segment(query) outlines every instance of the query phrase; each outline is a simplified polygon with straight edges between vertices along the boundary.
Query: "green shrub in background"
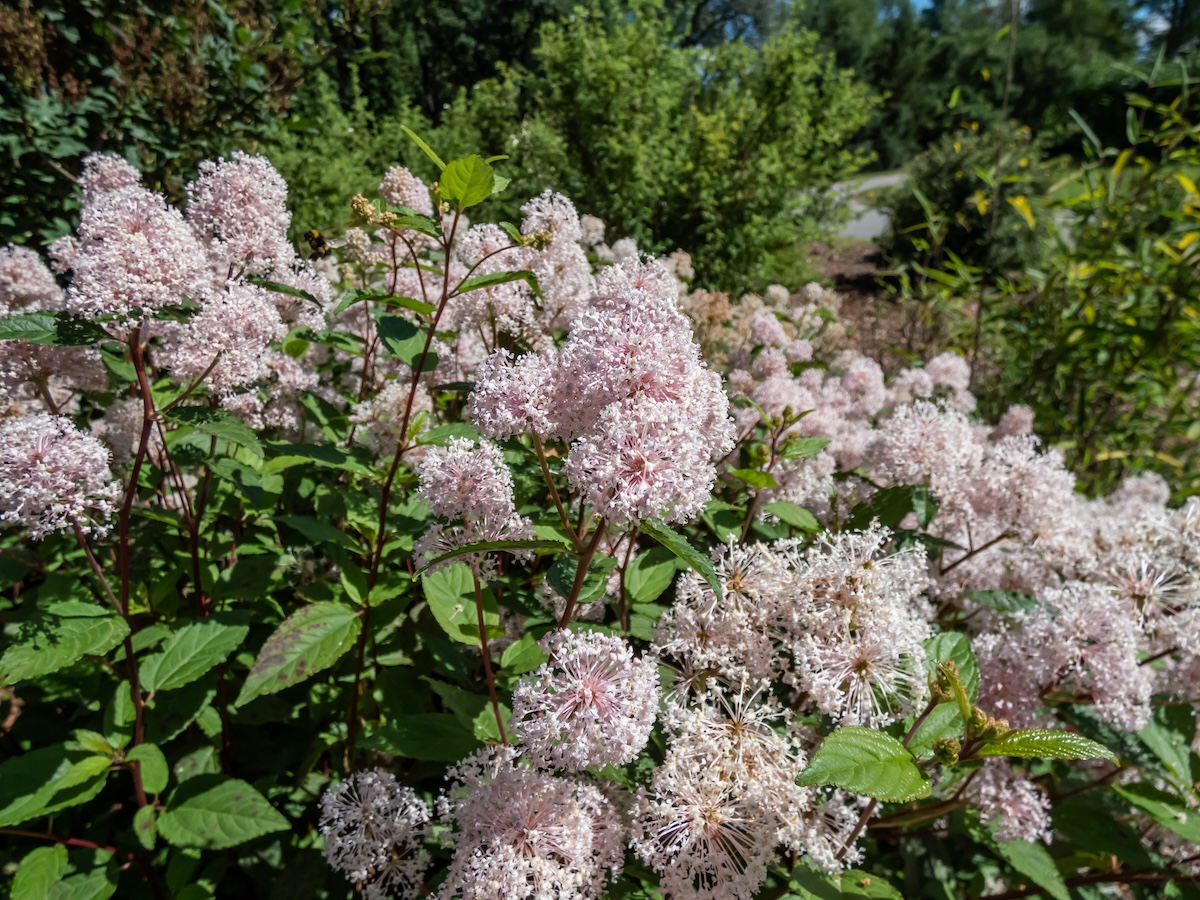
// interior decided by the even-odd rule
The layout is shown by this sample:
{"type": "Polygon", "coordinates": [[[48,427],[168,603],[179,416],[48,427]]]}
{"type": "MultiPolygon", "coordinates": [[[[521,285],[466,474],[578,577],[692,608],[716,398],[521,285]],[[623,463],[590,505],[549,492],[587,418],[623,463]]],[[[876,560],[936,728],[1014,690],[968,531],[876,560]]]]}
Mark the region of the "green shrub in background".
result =
{"type": "MultiPolygon", "coordinates": [[[[808,276],[798,245],[832,219],[833,208],[824,188],[856,171],[868,157],[845,147],[878,101],[820,49],[814,33],[782,30],[756,47],[737,41],[710,48],[679,47],[672,22],[656,5],[642,5],[626,16],[577,10],[571,20],[543,25],[534,69],[501,66],[497,75],[459,93],[431,135],[449,153],[466,153],[479,146],[497,147],[508,154],[512,184],[499,201],[495,216],[515,218],[520,200],[548,186],[575,198],[581,210],[604,218],[615,234],[634,237],[642,249],[663,252],[682,246],[701,263],[697,278],[723,289],[745,289],[808,276]]],[[[435,175],[398,138],[400,124],[414,124],[420,116],[411,109],[375,116],[359,98],[347,113],[331,105],[332,92],[318,86],[304,103],[315,117],[281,143],[271,157],[292,185],[299,210],[328,215],[326,227],[342,225],[345,214],[335,208],[333,186],[346,190],[341,173],[383,172],[388,164],[404,162],[423,175],[435,175]]],[[[374,186],[367,180],[352,182],[355,190],[374,186]]]]}
{"type": "MultiPolygon", "coordinates": [[[[992,415],[1017,402],[1033,408],[1038,433],[1063,451],[1089,492],[1105,491],[1131,472],[1155,471],[1168,478],[1180,498],[1200,493],[1200,425],[1196,419],[1200,355],[1200,194],[1195,183],[1200,176],[1200,127],[1186,69],[1181,78],[1163,78],[1157,71],[1143,75],[1146,91],[1130,94],[1126,147],[1108,147],[1088,130],[1088,160],[1070,169],[1046,191],[1037,174],[1024,184],[1008,180],[990,275],[976,262],[946,255],[940,267],[911,266],[903,282],[925,302],[957,315],[958,343],[976,358],[976,385],[982,411],[992,415]]],[[[912,234],[943,232],[942,250],[956,240],[956,214],[967,201],[939,196],[930,202],[931,215],[912,234]]],[[[983,226],[974,218],[974,231],[966,231],[956,250],[977,255],[984,249],[969,239],[983,226]]]]}
{"type": "Polygon", "coordinates": [[[634,16],[614,21],[581,12],[571,21],[544,27],[536,56],[541,73],[512,69],[459,103],[445,117],[445,126],[479,134],[470,146],[501,146],[513,157],[515,198],[544,179],[575,197],[579,207],[605,219],[617,233],[631,235],[645,248],[660,251],[683,247],[703,263],[696,275],[707,283],[729,288],[760,287],[784,274],[800,238],[811,236],[829,211],[822,189],[854,172],[867,158],[845,146],[863,125],[877,101],[823,52],[814,33],[784,29],[755,48],[739,41],[707,49],[680,48],[673,43],[670,25],[653,7],[643,7],[634,16]],[[509,104],[502,118],[492,106],[501,102],[509,104]]]}
{"type": "Polygon", "coordinates": [[[70,229],[77,209],[74,180],[83,155],[99,149],[124,155],[146,172],[146,182],[176,198],[199,160],[231,148],[252,146],[272,133],[305,73],[321,62],[335,30],[356,27],[360,14],[344,11],[334,18],[323,1],[279,0],[233,4],[178,2],[133,3],[128,0],[74,0],[70,3],[30,0],[0,9],[0,226],[10,241],[43,243],[70,229]]]}
{"type": "Polygon", "coordinates": [[[945,136],[909,164],[907,181],[883,194],[882,205],[888,212],[893,229],[883,242],[883,250],[894,261],[938,268],[953,255],[967,264],[1002,273],[1039,259],[1039,235],[1028,226],[1029,197],[1044,195],[1054,179],[1065,174],[1067,161],[1052,162],[1045,159],[1042,143],[1026,128],[1011,124],[983,132],[977,123],[969,123],[956,133],[945,136]]]}

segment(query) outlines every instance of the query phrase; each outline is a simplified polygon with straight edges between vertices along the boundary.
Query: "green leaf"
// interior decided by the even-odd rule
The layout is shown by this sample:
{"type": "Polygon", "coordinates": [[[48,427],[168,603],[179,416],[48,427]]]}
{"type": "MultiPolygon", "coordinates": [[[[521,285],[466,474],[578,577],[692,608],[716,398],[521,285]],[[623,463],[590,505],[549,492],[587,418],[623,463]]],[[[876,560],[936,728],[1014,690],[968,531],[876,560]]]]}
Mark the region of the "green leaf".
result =
{"type": "Polygon", "coordinates": [[[354,608],[335,602],[317,602],[304,607],[288,616],[262,647],[235,703],[239,707],[264,694],[275,693],[300,682],[331,666],[353,646],[361,628],[361,619],[354,608]]]}
{"type": "Polygon", "coordinates": [[[964,598],[977,602],[1003,613],[1010,614],[1032,612],[1043,604],[1034,597],[1017,592],[994,590],[980,590],[964,593],[964,598]]]}
{"type": "Polygon", "coordinates": [[[293,286],[255,276],[250,276],[246,279],[256,285],[270,291],[305,300],[319,307],[321,302],[311,293],[293,286]]]}
{"type": "Polygon", "coordinates": [[[527,270],[520,271],[500,272],[471,277],[464,280],[455,288],[454,295],[460,295],[473,291],[519,280],[526,282],[537,297],[542,298],[540,286],[536,274],[527,270]]]}
{"type": "Polygon", "coordinates": [[[376,750],[407,758],[435,762],[456,762],[482,746],[473,731],[460,722],[455,715],[447,713],[423,713],[401,718],[378,730],[374,734],[359,741],[358,746],[370,750],[376,750]]]}
{"type": "Polygon", "coordinates": [[[115,894],[118,884],[113,880],[116,872],[110,873],[108,867],[103,867],[87,873],[73,875],[55,885],[46,900],[107,900],[115,894]]]}
{"type": "Polygon", "coordinates": [[[771,473],[756,469],[733,469],[729,471],[732,476],[756,488],[773,488],[779,486],[775,478],[771,473]]]}
{"type": "Polygon", "coordinates": [[[926,669],[931,673],[936,672],[937,663],[952,661],[957,665],[960,680],[972,705],[977,702],[980,684],[980,674],[978,664],[969,640],[965,635],[957,632],[944,632],[922,642],[926,655],[926,669]]]}
{"type": "MultiPolygon", "coordinates": [[[[605,554],[599,554],[592,559],[577,598],[579,604],[590,603],[603,597],[607,590],[609,574],[616,568],[617,563],[616,559],[605,554]]],[[[569,597],[573,589],[577,571],[578,558],[569,552],[562,552],[547,571],[546,581],[564,599],[569,597]]]]}
{"type": "Polygon", "coordinates": [[[332,314],[335,317],[351,306],[361,302],[373,302],[391,306],[395,306],[413,311],[426,316],[432,315],[436,310],[436,306],[427,302],[413,298],[380,293],[368,290],[353,289],[346,292],[332,314]]]}
{"type": "MultiPolygon", "coordinates": [[[[426,575],[422,579],[423,590],[430,609],[438,623],[452,640],[478,647],[480,639],[472,573],[466,564],[456,563],[426,575]]],[[[483,591],[484,623],[490,634],[493,629],[499,630],[499,612],[494,596],[486,587],[483,591]]]]}
{"type": "Polygon", "coordinates": [[[495,177],[493,167],[475,154],[463,158],[452,160],[443,169],[438,184],[441,198],[459,210],[464,210],[478,204],[491,195],[495,184],[495,177]]]}
{"type": "Polygon", "coordinates": [[[224,849],[236,846],[263,835],[289,829],[289,823],[259,792],[246,782],[217,775],[198,775],[181,784],[172,794],[166,810],[159,815],[158,829],[163,838],[174,846],[204,849],[224,849]]]}
{"type": "Polygon", "coordinates": [[[331,543],[342,547],[356,553],[361,553],[362,549],[356,541],[344,532],[323,520],[307,516],[280,515],[274,517],[276,522],[281,523],[298,532],[312,544],[331,543]]]}
{"type": "Polygon", "coordinates": [[[129,632],[129,627],[123,619],[108,614],[60,617],[46,611],[21,625],[19,641],[9,647],[0,659],[0,683],[8,685],[53,673],[75,664],[86,656],[102,656],[121,643],[129,632]]]}
{"type": "Polygon", "coordinates": [[[310,463],[322,467],[338,469],[360,475],[370,476],[374,475],[373,470],[347,451],[327,445],[297,444],[280,443],[272,445],[272,451],[279,451],[261,467],[263,476],[280,472],[295,466],[310,463]]]}
{"type": "Polygon", "coordinates": [[[377,333],[391,355],[403,362],[417,373],[432,371],[437,365],[437,356],[431,351],[425,355],[422,365],[422,353],[426,345],[427,333],[408,320],[398,316],[382,315],[377,318],[377,333]]]}
{"type": "Polygon", "coordinates": [[[885,528],[895,529],[909,513],[914,513],[921,527],[927,529],[938,508],[938,501],[929,488],[922,486],[899,486],[879,491],[866,502],[856,505],[846,526],[847,530],[864,530],[877,518],[885,528]]]}
{"type": "Polygon", "coordinates": [[[1161,825],[1181,836],[1190,843],[1200,843],[1200,813],[1192,809],[1180,798],[1146,783],[1135,783],[1126,785],[1114,785],[1113,790],[1124,799],[1147,814],[1161,825]]]}
{"type": "Polygon", "coordinates": [[[24,340],[37,344],[54,344],[57,336],[57,321],[54,312],[37,311],[0,316],[0,340],[24,340]]]}
{"type": "Polygon", "coordinates": [[[261,458],[263,454],[262,446],[253,431],[231,413],[223,409],[201,406],[182,406],[165,411],[165,417],[172,421],[191,426],[194,430],[244,447],[261,458]]]}
{"type": "Polygon", "coordinates": [[[548,658],[546,654],[531,634],[525,634],[517,641],[511,644],[505,649],[501,658],[501,666],[508,675],[519,675],[534,670],[548,658]]]}
{"type": "Polygon", "coordinates": [[[84,803],[95,797],[104,786],[112,759],[62,744],[56,744],[13,757],[0,764],[0,827],[14,826],[31,819],[84,803]]]}
{"type": "Polygon", "coordinates": [[[1061,875],[1047,849],[1042,844],[1021,840],[996,844],[997,854],[1017,871],[1045,890],[1048,895],[1056,900],[1072,900],[1061,875]]]}
{"type": "Polygon", "coordinates": [[[510,539],[479,541],[462,545],[444,553],[425,563],[414,573],[414,577],[420,576],[430,568],[459,557],[477,553],[527,551],[547,550],[548,551],[563,552],[564,548],[561,542],[550,540],[524,539],[520,540],[510,539]]]}
{"type": "Polygon", "coordinates": [[[60,881],[68,862],[67,850],[63,844],[46,847],[38,847],[21,859],[18,869],[10,887],[10,900],[45,900],[49,895],[51,887],[60,881]]]}
{"type": "Polygon", "coordinates": [[[1138,734],[1139,738],[1163,764],[1174,778],[1176,786],[1182,788],[1191,784],[1191,742],[1196,730],[1195,713],[1191,706],[1174,705],[1156,707],[1153,717],[1138,734]]]}
{"type": "Polygon", "coordinates": [[[999,756],[1071,760],[1092,759],[1104,759],[1115,760],[1116,756],[1104,746],[1077,733],[1042,729],[1017,729],[1010,732],[1002,739],[985,744],[976,751],[976,755],[983,757],[999,756]]]}
{"type": "Polygon", "coordinates": [[[64,312],[37,311],[0,316],[0,340],[24,340],[31,343],[64,346],[78,346],[89,345],[114,338],[98,324],[89,320],[72,316],[64,312]]]}
{"type": "Polygon", "coordinates": [[[681,559],[702,576],[712,589],[719,600],[723,600],[723,587],[709,559],[693,547],[684,536],[674,531],[659,519],[643,521],[642,532],[657,541],[681,559]]]}
{"type": "Polygon", "coordinates": [[[445,168],[445,164],[429,146],[416,133],[406,126],[401,125],[401,129],[416,143],[437,166],[441,170],[445,168]]]}
{"type": "Polygon", "coordinates": [[[147,850],[153,850],[157,836],[157,814],[153,804],[139,808],[134,817],[134,832],[140,844],[147,850]]]}
{"type": "Polygon", "coordinates": [[[195,681],[227,659],[230,654],[241,646],[249,631],[244,615],[217,614],[205,619],[188,624],[169,637],[159,652],[146,658],[142,663],[141,680],[143,687],[151,691],[161,691],[177,689],[195,681]]]}
{"type": "Polygon", "coordinates": [[[790,895],[798,900],[904,900],[903,896],[884,879],[875,874],[869,874],[860,870],[849,870],[836,875],[830,875],[816,870],[806,861],[802,860],[791,873],[789,883],[790,895]]]}
{"type": "Polygon", "coordinates": [[[454,438],[465,438],[475,441],[479,439],[479,432],[467,422],[456,422],[435,427],[422,432],[416,437],[416,444],[423,445],[444,446],[454,438]]]}
{"type": "MultiPolygon", "coordinates": [[[[952,659],[958,667],[961,681],[971,703],[976,702],[980,683],[978,664],[968,639],[964,635],[954,632],[947,632],[926,640],[923,645],[926,653],[925,668],[931,673],[935,671],[938,663],[952,659]]],[[[965,727],[957,703],[952,700],[937,705],[924,720],[909,740],[908,745],[915,750],[928,750],[937,739],[962,736],[965,727]]],[[[910,728],[915,716],[906,723],[910,728]]]]}
{"type": "Polygon", "coordinates": [[[1153,860],[1137,831],[1122,819],[1128,818],[1127,809],[1120,805],[1120,798],[1110,792],[1088,791],[1055,804],[1051,812],[1054,829],[1069,841],[1092,852],[1116,856],[1126,864],[1139,868],[1150,868],[1153,864],[1153,860]]]}
{"type": "Polygon", "coordinates": [[[807,437],[793,437],[785,442],[779,452],[779,458],[783,460],[790,460],[815,457],[831,442],[829,438],[807,437]]]}
{"type": "Polygon", "coordinates": [[[796,504],[788,501],[777,501],[763,505],[764,511],[770,513],[788,525],[802,530],[814,533],[820,531],[822,526],[811,512],[796,504]]]}
{"type": "Polygon", "coordinates": [[[627,567],[625,573],[625,588],[633,603],[652,603],[670,586],[678,569],[676,558],[668,549],[659,546],[638,554],[627,567]]]}
{"type": "Polygon", "coordinates": [[[931,789],[929,777],[916,763],[910,750],[899,741],[881,732],[858,726],[846,726],[836,730],[824,740],[797,781],[798,785],[833,785],[855,793],[891,802],[903,802],[929,796],[931,789]]]}
{"type": "Polygon", "coordinates": [[[136,746],[124,755],[127,762],[138,762],[143,786],[146,792],[153,794],[161,793],[166,788],[169,778],[169,768],[166,760],[161,750],[157,745],[150,743],[144,743],[136,746]]]}

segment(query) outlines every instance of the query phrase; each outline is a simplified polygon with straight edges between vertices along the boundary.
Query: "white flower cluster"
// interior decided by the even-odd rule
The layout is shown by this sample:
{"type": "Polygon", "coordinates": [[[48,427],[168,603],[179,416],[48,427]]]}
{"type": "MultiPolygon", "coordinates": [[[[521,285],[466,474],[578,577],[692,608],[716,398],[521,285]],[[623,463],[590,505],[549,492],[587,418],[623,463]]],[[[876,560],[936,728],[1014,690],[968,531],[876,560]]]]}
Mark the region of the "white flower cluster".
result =
{"type": "Polygon", "coordinates": [[[320,829],[324,842],[324,855],[331,867],[342,872],[367,900],[383,900],[394,897],[416,897],[422,893],[424,875],[430,864],[430,855],[422,846],[429,832],[430,808],[408,787],[400,785],[392,774],[380,769],[357,772],[322,795],[320,829]]]}

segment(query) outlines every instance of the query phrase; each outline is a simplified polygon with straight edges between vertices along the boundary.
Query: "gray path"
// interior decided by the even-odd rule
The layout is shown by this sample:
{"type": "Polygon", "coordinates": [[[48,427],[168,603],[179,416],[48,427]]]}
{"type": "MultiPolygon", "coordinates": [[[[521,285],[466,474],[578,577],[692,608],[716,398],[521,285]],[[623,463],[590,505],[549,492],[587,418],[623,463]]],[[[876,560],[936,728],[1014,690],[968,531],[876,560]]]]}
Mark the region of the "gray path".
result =
{"type": "Polygon", "coordinates": [[[907,176],[903,173],[893,173],[869,177],[861,181],[844,182],[834,186],[834,191],[842,193],[852,212],[852,218],[842,230],[841,236],[865,241],[875,240],[885,233],[889,224],[887,216],[874,208],[874,192],[902,183],[907,176]]]}

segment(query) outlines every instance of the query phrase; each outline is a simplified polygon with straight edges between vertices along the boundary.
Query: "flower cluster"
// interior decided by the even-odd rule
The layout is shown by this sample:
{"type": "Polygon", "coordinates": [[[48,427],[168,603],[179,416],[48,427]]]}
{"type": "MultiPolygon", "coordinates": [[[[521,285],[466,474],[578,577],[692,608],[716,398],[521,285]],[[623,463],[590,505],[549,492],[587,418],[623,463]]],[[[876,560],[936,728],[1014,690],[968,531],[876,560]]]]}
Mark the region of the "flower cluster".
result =
{"type": "Polygon", "coordinates": [[[430,854],[421,846],[428,835],[431,810],[410,788],[399,784],[394,775],[379,769],[358,772],[326,792],[321,799],[320,831],[324,841],[324,855],[331,867],[344,873],[349,881],[369,900],[384,900],[391,897],[415,897],[420,895],[424,875],[430,864],[430,854]]]}

